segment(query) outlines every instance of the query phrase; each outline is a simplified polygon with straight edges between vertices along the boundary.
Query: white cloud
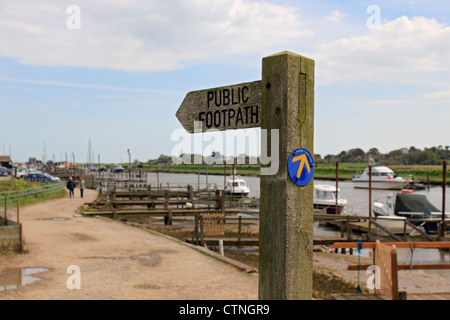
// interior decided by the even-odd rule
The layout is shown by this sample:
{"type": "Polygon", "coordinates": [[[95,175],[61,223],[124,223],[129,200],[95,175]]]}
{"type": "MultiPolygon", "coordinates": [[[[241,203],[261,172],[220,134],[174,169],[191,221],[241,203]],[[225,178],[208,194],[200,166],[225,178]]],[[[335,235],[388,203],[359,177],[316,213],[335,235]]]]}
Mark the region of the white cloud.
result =
{"type": "Polygon", "coordinates": [[[318,81],[323,83],[340,82],[353,82],[362,80],[373,81],[388,81],[392,80],[408,82],[421,79],[411,77],[412,74],[449,71],[450,67],[448,63],[450,56],[450,27],[440,23],[435,20],[422,17],[411,18],[404,16],[383,24],[376,30],[368,30],[365,35],[349,38],[343,38],[334,42],[321,45],[314,56],[318,66],[318,81]]]}
{"type": "Polygon", "coordinates": [[[8,82],[24,84],[30,84],[47,86],[66,87],[73,88],[92,89],[110,91],[130,92],[135,93],[149,93],[157,91],[152,89],[134,88],[126,87],[108,86],[92,84],[73,83],[69,83],[56,81],[32,80],[33,79],[18,79],[14,78],[0,77],[0,82],[8,82]]]}
{"type": "Polygon", "coordinates": [[[344,13],[337,10],[333,10],[331,14],[324,17],[325,20],[332,22],[341,22],[347,15],[344,13]]]}
{"type": "Polygon", "coordinates": [[[423,98],[426,99],[446,99],[450,99],[450,89],[446,90],[439,91],[424,95],[423,98]]]}
{"type": "Polygon", "coordinates": [[[81,30],[69,30],[66,26],[66,22],[70,15],[66,13],[68,4],[46,0],[41,1],[37,5],[31,1],[2,2],[4,9],[0,13],[0,55],[17,58],[20,62],[28,65],[65,66],[104,68],[131,71],[147,71],[170,70],[180,68],[188,62],[202,60],[217,56],[246,53],[270,52],[275,48],[286,46],[291,42],[311,36],[313,32],[306,27],[304,19],[300,19],[297,8],[262,2],[238,0],[220,0],[124,1],[118,0],[112,1],[100,0],[96,1],[78,0],[77,5],[81,11],[81,30]]]}

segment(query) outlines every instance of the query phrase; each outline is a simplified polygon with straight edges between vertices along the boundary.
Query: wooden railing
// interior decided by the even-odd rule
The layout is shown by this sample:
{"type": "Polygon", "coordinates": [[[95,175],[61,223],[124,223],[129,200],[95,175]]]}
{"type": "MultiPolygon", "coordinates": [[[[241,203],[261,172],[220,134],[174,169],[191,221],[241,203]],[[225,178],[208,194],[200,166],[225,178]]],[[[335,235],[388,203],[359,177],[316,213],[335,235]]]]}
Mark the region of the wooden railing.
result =
{"type": "MultiPolygon", "coordinates": [[[[417,248],[429,248],[450,250],[450,242],[383,242],[378,241],[376,242],[361,242],[361,249],[374,249],[373,264],[379,268],[380,276],[380,289],[375,291],[375,293],[385,295],[389,297],[393,300],[405,299],[406,293],[398,292],[398,270],[413,270],[425,269],[429,270],[436,269],[450,269],[450,263],[426,264],[397,264],[397,255],[396,250],[399,248],[409,248],[413,250],[417,248]]],[[[358,242],[338,242],[332,245],[332,249],[345,248],[359,248],[358,242]]],[[[367,270],[370,265],[348,265],[347,270],[367,270]]]]}

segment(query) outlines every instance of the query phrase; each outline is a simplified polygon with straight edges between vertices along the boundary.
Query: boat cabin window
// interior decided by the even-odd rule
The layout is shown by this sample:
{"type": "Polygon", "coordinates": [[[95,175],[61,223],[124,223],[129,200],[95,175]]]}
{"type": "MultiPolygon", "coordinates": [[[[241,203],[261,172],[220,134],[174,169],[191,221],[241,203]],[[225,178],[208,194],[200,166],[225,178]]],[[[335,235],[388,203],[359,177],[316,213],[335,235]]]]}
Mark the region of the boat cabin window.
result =
{"type": "Polygon", "coordinates": [[[232,183],[228,182],[227,185],[228,186],[235,186],[233,187],[245,186],[245,182],[236,182],[232,183]]]}
{"type": "Polygon", "coordinates": [[[393,176],[392,173],[387,172],[383,172],[379,174],[382,176],[387,176],[385,177],[392,176],[393,176]]]}
{"type": "Polygon", "coordinates": [[[334,192],[331,192],[319,190],[317,192],[317,197],[321,199],[335,199],[334,192]]]}

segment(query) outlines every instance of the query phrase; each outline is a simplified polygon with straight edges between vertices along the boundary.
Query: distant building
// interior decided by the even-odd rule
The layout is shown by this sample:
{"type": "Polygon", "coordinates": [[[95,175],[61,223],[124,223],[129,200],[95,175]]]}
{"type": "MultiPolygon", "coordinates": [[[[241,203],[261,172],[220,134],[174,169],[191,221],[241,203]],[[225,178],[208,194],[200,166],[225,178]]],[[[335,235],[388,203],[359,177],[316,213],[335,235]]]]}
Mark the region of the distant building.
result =
{"type": "Polygon", "coordinates": [[[13,163],[10,156],[0,156],[0,165],[1,167],[5,167],[9,169],[11,169],[13,167],[13,163]]]}

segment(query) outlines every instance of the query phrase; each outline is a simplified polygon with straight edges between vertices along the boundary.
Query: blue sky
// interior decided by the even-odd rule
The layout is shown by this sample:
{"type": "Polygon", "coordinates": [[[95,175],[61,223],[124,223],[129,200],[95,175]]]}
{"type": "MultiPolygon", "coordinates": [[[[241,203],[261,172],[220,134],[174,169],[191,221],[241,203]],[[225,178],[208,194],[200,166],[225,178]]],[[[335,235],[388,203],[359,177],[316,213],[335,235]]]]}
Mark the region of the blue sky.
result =
{"type": "Polygon", "coordinates": [[[31,157],[43,158],[45,142],[47,159],[62,160],[73,153],[78,161],[86,163],[90,138],[95,155],[100,154],[102,162],[128,161],[127,148],[131,151],[132,159],[146,160],[170,153],[176,144],[171,138],[174,131],[181,128],[175,114],[185,95],[190,91],[257,80],[261,79],[261,59],[285,49],[316,60],[315,139],[315,152],[324,156],[357,147],[367,150],[376,146],[382,153],[411,145],[419,148],[450,144],[448,124],[450,117],[450,3],[442,1],[302,1],[279,0],[265,1],[223,0],[121,1],[36,1],[0,0],[0,153],[11,151],[14,160],[24,161],[31,157]],[[372,14],[366,10],[372,5],[379,7],[380,23],[374,30],[367,26],[372,14]],[[65,10],[74,4],[80,9],[78,17],[65,10]],[[80,29],[69,29],[67,21],[80,21],[80,29]]]}

